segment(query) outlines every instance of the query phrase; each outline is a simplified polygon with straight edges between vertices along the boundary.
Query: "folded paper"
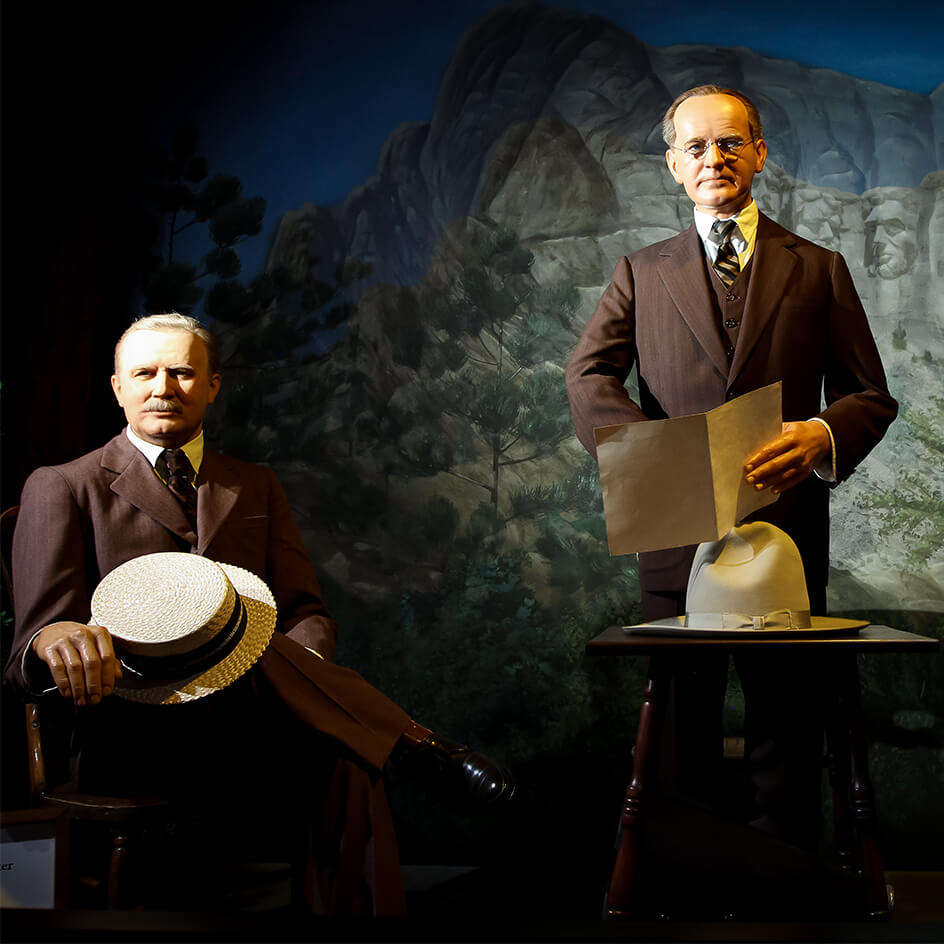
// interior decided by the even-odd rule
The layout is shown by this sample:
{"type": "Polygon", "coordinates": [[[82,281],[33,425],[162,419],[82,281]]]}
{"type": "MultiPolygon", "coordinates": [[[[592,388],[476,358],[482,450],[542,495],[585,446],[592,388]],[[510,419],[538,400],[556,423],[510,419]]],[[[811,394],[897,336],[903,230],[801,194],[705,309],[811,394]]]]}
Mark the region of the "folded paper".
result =
{"type": "Polygon", "coordinates": [[[743,465],[748,456],[782,432],[781,385],[780,381],[738,397],[708,412],[664,420],[643,421],[595,428],[595,437],[610,555],[663,549],[716,540],[755,511],[778,499],[768,490],[758,491],[744,481],[743,465]]]}

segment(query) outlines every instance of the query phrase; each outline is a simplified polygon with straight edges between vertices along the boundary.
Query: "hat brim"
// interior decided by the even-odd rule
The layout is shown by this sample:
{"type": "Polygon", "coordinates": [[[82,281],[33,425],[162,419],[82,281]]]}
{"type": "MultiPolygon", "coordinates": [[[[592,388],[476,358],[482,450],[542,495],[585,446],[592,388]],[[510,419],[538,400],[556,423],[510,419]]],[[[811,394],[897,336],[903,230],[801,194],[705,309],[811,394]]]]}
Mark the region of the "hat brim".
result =
{"type": "Polygon", "coordinates": [[[231,684],[247,672],[256,662],[268,646],[273,634],[277,620],[277,611],[274,597],[265,582],[249,571],[234,565],[218,563],[243,601],[247,614],[247,622],[243,635],[237,644],[220,662],[192,676],[183,678],[147,680],[126,670],[116,685],[114,694],[132,701],[151,704],[176,704],[195,700],[217,692],[231,684]]]}
{"type": "Polygon", "coordinates": [[[817,616],[811,617],[811,626],[806,628],[784,628],[756,629],[752,627],[730,628],[697,628],[686,625],[686,616],[681,616],[622,627],[625,633],[639,635],[666,635],[695,637],[706,636],[738,638],[748,636],[770,638],[846,636],[857,634],[859,630],[869,625],[869,621],[817,616]]]}

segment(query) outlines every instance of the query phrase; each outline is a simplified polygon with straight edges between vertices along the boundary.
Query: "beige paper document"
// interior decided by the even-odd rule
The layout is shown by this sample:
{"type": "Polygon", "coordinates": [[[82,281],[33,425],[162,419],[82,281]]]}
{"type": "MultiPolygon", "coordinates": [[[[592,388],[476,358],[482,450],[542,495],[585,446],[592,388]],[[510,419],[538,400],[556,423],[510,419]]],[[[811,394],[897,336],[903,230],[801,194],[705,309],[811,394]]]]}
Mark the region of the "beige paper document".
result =
{"type": "Polygon", "coordinates": [[[758,492],[744,482],[743,464],[749,455],[782,432],[781,383],[776,383],[736,398],[708,412],[670,419],[628,423],[594,429],[610,555],[656,550],[717,540],[752,512],[778,499],[767,490],[758,492]]]}

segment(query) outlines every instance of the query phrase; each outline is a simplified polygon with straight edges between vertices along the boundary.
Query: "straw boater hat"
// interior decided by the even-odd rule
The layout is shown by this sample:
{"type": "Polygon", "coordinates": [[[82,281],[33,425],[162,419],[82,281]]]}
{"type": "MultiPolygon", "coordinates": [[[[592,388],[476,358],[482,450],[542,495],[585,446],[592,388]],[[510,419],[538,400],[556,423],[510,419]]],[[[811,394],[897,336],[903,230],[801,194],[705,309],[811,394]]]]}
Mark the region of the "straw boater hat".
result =
{"type": "Polygon", "coordinates": [[[189,553],[167,552],[144,555],[126,562],[105,575],[94,592],[91,605],[92,621],[110,631],[124,674],[116,686],[116,694],[134,701],[155,704],[171,704],[195,700],[224,688],[244,674],[258,659],[272,638],[277,616],[274,597],[265,583],[249,571],[189,553]]]}
{"type": "Polygon", "coordinates": [[[854,634],[869,621],[811,615],[801,556],[794,542],[784,531],[765,521],[736,526],[719,540],[700,544],[697,549],[690,574],[686,596],[686,615],[624,627],[627,632],[642,634],[701,635],[739,636],[756,634],[784,636],[854,634]]]}

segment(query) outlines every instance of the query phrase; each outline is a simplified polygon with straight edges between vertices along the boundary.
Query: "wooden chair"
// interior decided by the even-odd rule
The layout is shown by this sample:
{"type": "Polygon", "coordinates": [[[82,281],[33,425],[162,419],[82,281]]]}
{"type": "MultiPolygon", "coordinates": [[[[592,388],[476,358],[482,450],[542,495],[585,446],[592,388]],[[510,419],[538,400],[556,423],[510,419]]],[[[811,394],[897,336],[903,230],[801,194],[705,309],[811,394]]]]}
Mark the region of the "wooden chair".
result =
{"type": "MultiPolygon", "coordinates": [[[[50,787],[47,781],[47,755],[50,736],[43,733],[41,705],[27,702],[24,707],[26,751],[25,761],[28,803],[33,807],[51,806],[65,809],[71,825],[75,823],[95,824],[93,828],[106,830],[111,843],[106,875],[85,874],[82,844],[76,842],[75,831],[70,828],[72,856],[77,868],[70,870],[70,905],[75,897],[75,892],[84,886],[104,890],[103,904],[110,909],[133,907],[136,903],[125,894],[136,839],[144,828],[157,822],[169,812],[169,802],[160,798],[133,798],[92,795],[79,792],[70,784],[50,787]]],[[[12,546],[18,506],[13,506],[0,513],[0,562],[4,587],[11,605],[15,609],[12,575],[12,546]]]]}

